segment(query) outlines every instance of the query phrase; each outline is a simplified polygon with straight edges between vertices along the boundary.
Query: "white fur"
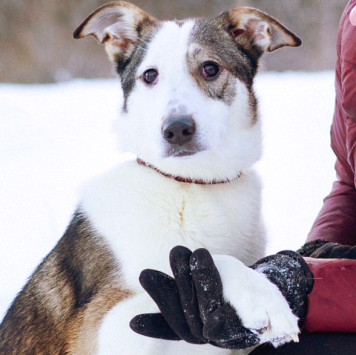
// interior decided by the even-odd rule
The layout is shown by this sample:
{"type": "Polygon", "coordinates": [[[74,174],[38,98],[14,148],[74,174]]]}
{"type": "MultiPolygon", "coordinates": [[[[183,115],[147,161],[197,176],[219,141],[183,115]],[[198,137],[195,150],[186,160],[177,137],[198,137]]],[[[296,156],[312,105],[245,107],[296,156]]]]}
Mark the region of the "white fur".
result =
{"type": "Polygon", "coordinates": [[[134,159],[123,163],[108,173],[89,182],[83,192],[82,207],[98,232],[106,238],[119,261],[125,286],[136,293],[135,297],[119,304],[110,311],[104,321],[100,332],[99,355],[120,354],[217,354],[229,352],[210,346],[194,346],[180,342],[163,342],[139,336],[132,332],[128,325],[131,318],[140,313],[154,312],[156,308],[152,300],[144,292],[138,281],[139,273],[146,268],[156,269],[171,274],[168,258],[170,249],[177,245],[183,245],[193,250],[202,246],[216,254],[230,254],[250,265],[264,254],[265,241],[260,212],[260,184],[257,175],[252,171],[246,171],[240,179],[230,183],[219,185],[200,185],[180,183],[166,177],[148,168],[139,166],[134,159]]]}
{"type": "Polygon", "coordinates": [[[259,122],[253,124],[249,107],[247,88],[236,78],[236,98],[230,106],[223,102],[206,97],[189,74],[185,58],[188,48],[188,39],[194,23],[191,19],[181,27],[172,22],[166,22],[149,45],[146,55],[138,69],[135,87],[128,100],[127,111],[120,116],[117,130],[125,149],[133,152],[162,171],[175,175],[206,180],[234,178],[242,171],[241,177],[229,183],[213,185],[202,185],[177,182],[149,168],[138,165],[135,160],[127,161],[105,174],[92,180],[82,190],[82,209],[100,235],[104,236],[119,262],[123,287],[132,291],[136,295],[116,305],[104,318],[99,334],[98,355],[122,355],[245,354],[250,351],[230,351],[207,345],[191,345],[184,342],[172,342],[141,337],[130,330],[129,322],[136,314],[157,311],[156,306],[140,286],[138,279],[141,271],[147,268],[156,269],[171,274],[168,258],[171,248],[177,245],[183,245],[193,250],[204,247],[214,254],[225,255],[229,262],[218,262],[222,259],[215,256],[222,275],[225,297],[233,304],[247,326],[259,327],[271,322],[270,337],[295,331],[294,323],[290,321],[292,313],[278,290],[263,277],[242,264],[250,265],[264,255],[266,239],[261,216],[261,185],[258,177],[251,167],[261,156],[261,128],[259,122]],[[188,157],[164,157],[164,144],[161,132],[162,120],[174,105],[183,105],[196,121],[198,138],[204,150],[188,157]],[[153,86],[145,85],[139,77],[149,68],[156,68],[159,72],[158,82],[153,86]]]}
{"type": "Polygon", "coordinates": [[[109,242],[120,263],[127,286],[138,293],[142,290],[138,280],[141,271],[146,268],[157,269],[170,274],[168,256],[171,249],[177,245],[184,245],[193,250],[203,247],[216,254],[229,254],[250,265],[264,255],[265,237],[261,221],[260,204],[260,182],[254,171],[245,171],[241,178],[233,182],[219,185],[203,185],[180,183],[164,176],[146,167],[139,166],[134,159],[123,163],[106,174],[89,183],[83,193],[82,207],[94,226],[109,242]]]}

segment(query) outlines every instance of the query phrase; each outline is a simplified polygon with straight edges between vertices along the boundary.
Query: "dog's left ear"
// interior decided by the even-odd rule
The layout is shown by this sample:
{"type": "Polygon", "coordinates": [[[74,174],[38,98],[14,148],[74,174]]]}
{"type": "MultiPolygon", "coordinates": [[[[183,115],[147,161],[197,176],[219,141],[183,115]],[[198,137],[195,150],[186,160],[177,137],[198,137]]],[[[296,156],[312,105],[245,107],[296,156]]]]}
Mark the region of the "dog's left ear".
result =
{"type": "Polygon", "coordinates": [[[224,17],[224,22],[228,24],[227,30],[236,42],[247,49],[257,50],[258,54],[260,55],[265,51],[271,52],[284,46],[296,47],[301,45],[301,40],[278,21],[265,13],[256,9],[247,7],[242,7],[230,10],[220,15],[224,17]]]}

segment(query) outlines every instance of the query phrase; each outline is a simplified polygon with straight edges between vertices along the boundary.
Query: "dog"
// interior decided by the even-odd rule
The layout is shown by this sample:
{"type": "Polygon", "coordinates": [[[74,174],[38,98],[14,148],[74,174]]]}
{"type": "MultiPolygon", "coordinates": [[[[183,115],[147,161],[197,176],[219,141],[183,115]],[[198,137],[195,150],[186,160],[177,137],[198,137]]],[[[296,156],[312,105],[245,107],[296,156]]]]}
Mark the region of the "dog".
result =
{"type": "Polygon", "coordinates": [[[138,159],[128,160],[83,185],[78,207],[63,237],[38,267],[9,309],[0,328],[0,353],[5,355],[46,354],[57,355],[220,354],[246,354],[252,349],[229,351],[209,345],[198,345],[147,338],[134,333],[129,326],[130,320],[137,314],[157,311],[156,306],[139,284],[138,278],[142,269],[151,268],[170,274],[168,256],[173,246],[182,245],[194,250],[203,246],[212,253],[223,282],[225,300],[234,306],[245,327],[257,330],[265,328],[264,339],[277,345],[297,338],[298,329],[297,320],[278,289],[259,274],[247,267],[265,255],[266,235],[261,213],[261,182],[253,167],[260,158],[262,149],[261,126],[253,83],[262,54],[286,46],[297,47],[301,40],[275,19],[256,9],[245,7],[229,10],[216,17],[168,21],[159,21],[132,4],[120,1],[102,6],[85,19],[74,33],[75,39],[91,35],[103,44],[120,77],[123,95],[123,104],[115,127],[122,149],[136,154],[138,159]]]}

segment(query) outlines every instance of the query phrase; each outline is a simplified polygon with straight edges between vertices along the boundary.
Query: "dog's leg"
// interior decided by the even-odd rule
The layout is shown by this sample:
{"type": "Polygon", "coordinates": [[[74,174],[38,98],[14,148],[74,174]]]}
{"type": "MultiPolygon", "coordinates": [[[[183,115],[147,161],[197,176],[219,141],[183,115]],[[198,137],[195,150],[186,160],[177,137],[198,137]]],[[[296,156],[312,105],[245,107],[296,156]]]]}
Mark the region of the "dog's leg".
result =
{"type": "Polygon", "coordinates": [[[105,317],[99,331],[98,344],[98,355],[120,355],[157,354],[161,353],[157,349],[157,340],[141,336],[135,333],[130,329],[129,324],[130,320],[139,312],[146,313],[158,312],[158,309],[148,295],[142,293],[119,303],[111,309],[105,317]]]}

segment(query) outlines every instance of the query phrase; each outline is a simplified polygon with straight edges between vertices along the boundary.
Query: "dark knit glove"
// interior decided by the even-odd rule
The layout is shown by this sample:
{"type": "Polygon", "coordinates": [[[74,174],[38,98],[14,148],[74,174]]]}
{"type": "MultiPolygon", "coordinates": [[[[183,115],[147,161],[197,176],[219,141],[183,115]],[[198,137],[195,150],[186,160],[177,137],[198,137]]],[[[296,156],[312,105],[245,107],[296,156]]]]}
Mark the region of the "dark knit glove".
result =
{"type": "MultiPolygon", "coordinates": [[[[170,256],[170,263],[175,279],[154,270],[145,270],[141,273],[140,280],[141,284],[157,304],[161,312],[157,314],[145,314],[136,316],[130,323],[131,328],[136,332],[146,336],[170,340],[184,340],[190,343],[199,344],[209,343],[222,348],[231,349],[244,349],[259,344],[258,333],[263,331],[250,330],[243,326],[234,308],[228,303],[224,303],[222,285],[219,273],[209,252],[205,249],[199,249],[192,253],[189,249],[179,246],[172,249],[170,256]]],[[[262,259],[251,267],[258,272],[265,274],[267,278],[279,288],[289,304],[294,314],[300,318],[304,317],[306,309],[306,298],[311,289],[313,284],[311,272],[303,259],[296,252],[286,251],[262,259]]]]}
{"type": "Polygon", "coordinates": [[[222,285],[219,273],[209,252],[205,249],[198,249],[193,253],[187,248],[179,246],[172,249],[170,256],[170,263],[174,278],[155,270],[144,270],[140,276],[140,283],[156,303],[161,312],[156,314],[142,314],[133,318],[130,323],[131,329],[137,333],[150,337],[171,340],[183,340],[195,344],[204,344],[209,343],[218,347],[229,349],[243,349],[258,344],[258,336],[242,326],[241,322],[232,306],[223,303],[222,285]],[[210,332],[214,333],[216,322],[208,322],[216,316],[229,323],[221,331],[222,336],[228,335],[229,340],[215,341],[209,339],[210,332]],[[209,329],[208,323],[212,323],[213,329],[209,329]]]}
{"type": "Polygon", "coordinates": [[[297,252],[287,250],[261,259],[250,267],[255,270],[266,275],[269,280],[277,286],[287,301],[292,311],[299,319],[299,327],[303,324],[307,309],[307,296],[312,290],[314,282],[313,280],[313,276],[305,260],[297,252]]]}
{"type": "Polygon", "coordinates": [[[343,245],[336,243],[318,239],[307,243],[300,249],[298,251],[299,255],[306,256],[313,258],[334,258],[339,259],[343,258],[348,259],[356,259],[356,246],[349,246],[343,245]]]}
{"type": "Polygon", "coordinates": [[[330,242],[326,240],[317,239],[306,243],[298,250],[297,249],[297,253],[303,257],[310,257],[313,252],[314,252],[321,247],[330,242]]]}

